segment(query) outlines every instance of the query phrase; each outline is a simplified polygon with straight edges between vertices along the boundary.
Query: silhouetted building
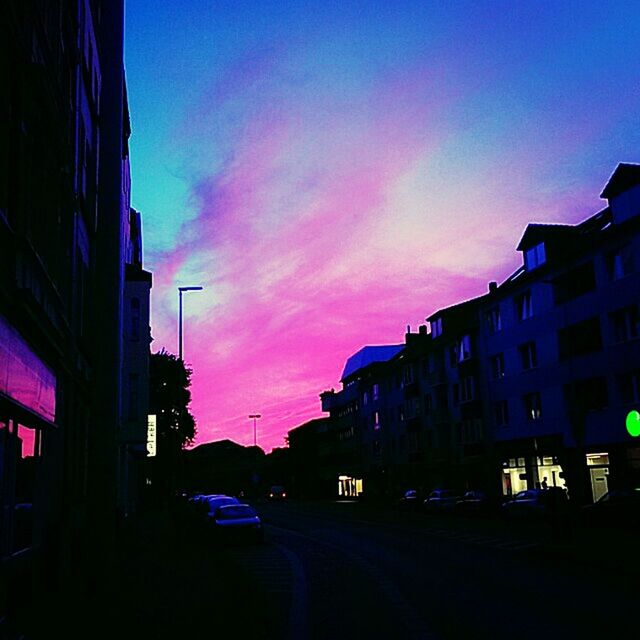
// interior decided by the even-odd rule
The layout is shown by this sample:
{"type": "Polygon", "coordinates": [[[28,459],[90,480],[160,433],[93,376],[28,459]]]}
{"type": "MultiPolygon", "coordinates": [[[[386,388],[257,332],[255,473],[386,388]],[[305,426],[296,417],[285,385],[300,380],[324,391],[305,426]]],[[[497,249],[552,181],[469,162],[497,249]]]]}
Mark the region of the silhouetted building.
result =
{"type": "Polygon", "coordinates": [[[337,494],[337,479],[335,465],[332,455],[333,450],[330,443],[334,436],[334,432],[331,428],[331,420],[327,418],[319,418],[307,422],[289,431],[287,437],[291,461],[291,471],[292,481],[289,489],[293,496],[304,498],[314,498],[331,497],[337,494]]]}
{"type": "Polygon", "coordinates": [[[640,445],[624,428],[628,412],[640,409],[640,266],[640,165],[619,164],[602,193],[609,206],[578,225],[529,224],[518,246],[524,264],[502,284],[491,282],[487,294],[432,313],[428,318],[431,331],[407,332],[405,344],[363,348],[346,361],[341,390],[321,393],[322,408],[331,417],[303,425],[289,433],[298,481],[312,486],[311,469],[320,483],[331,477],[340,495],[381,495],[407,488],[483,489],[491,494],[508,494],[539,486],[565,486],[576,503],[597,499],[612,485],[640,484],[640,445]],[[312,462],[303,471],[300,460],[312,462]]]}
{"type": "Polygon", "coordinates": [[[602,193],[610,205],[578,225],[529,224],[517,248],[523,255],[523,266],[491,293],[483,310],[482,327],[486,346],[487,414],[501,467],[503,492],[510,493],[542,484],[567,487],[572,498],[582,502],[597,499],[612,484],[640,483],[640,445],[626,432],[625,417],[630,410],[640,406],[640,264],[637,257],[640,250],[640,165],[619,164],[602,193]]]}
{"type": "MultiPolygon", "coordinates": [[[[134,245],[138,251],[139,222],[130,224],[128,152],[129,121],[123,65],[123,1],[33,2],[5,1],[0,29],[0,211],[0,564],[0,619],[17,604],[23,605],[55,587],[57,577],[71,577],[93,560],[92,572],[78,574],[99,581],[109,562],[118,519],[118,452],[125,441],[122,417],[123,372],[139,366],[143,376],[142,351],[125,363],[124,312],[126,263],[132,264],[127,273],[135,273],[138,257],[127,259],[134,245]],[[34,592],[25,586],[34,575],[34,592]]],[[[141,322],[148,322],[148,280],[141,295],[141,322]]],[[[147,324],[141,328],[141,339],[148,337],[147,324]]]]}
{"type": "Polygon", "coordinates": [[[123,332],[124,344],[122,385],[122,426],[119,443],[119,491],[118,506],[121,516],[126,517],[137,511],[144,496],[146,479],[147,431],[149,408],[149,362],[151,337],[150,332],[150,293],[152,282],[151,274],[142,268],[142,229],[140,213],[130,208],[128,219],[128,234],[126,240],[124,299],[123,312],[123,332]]]}
{"type": "Polygon", "coordinates": [[[193,492],[238,494],[242,491],[247,496],[264,494],[265,481],[263,477],[265,461],[265,452],[259,447],[246,447],[226,439],[219,441],[206,443],[183,452],[184,469],[183,489],[193,492]]]}

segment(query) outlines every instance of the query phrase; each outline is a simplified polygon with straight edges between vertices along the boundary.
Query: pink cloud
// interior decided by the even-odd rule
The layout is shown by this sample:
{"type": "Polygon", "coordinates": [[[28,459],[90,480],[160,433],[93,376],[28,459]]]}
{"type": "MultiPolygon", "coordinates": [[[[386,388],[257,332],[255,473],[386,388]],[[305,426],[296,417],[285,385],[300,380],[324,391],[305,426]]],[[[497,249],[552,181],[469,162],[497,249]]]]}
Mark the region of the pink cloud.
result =
{"type": "MultiPolygon", "coordinates": [[[[185,322],[185,358],[194,368],[192,408],[198,423],[199,443],[228,436],[244,444],[252,443],[252,425],[247,416],[256,411],[261,413],[259,444],[267,449],[283,445],[286,431],[320,413],[319,392],[336,386],[346,358],[366,344],[402,342],[406,324],[418,325],[432,310],[484,292],[487,280],[506,275],[514,260],[513,252],[497,262],[496,255],[518,241],[514,231],[523,228],[529,201],[515,203],[506,223],[504,202],[487,202],[491,187],[463,175],[458,181],[441,179],[435,169],[445,146],[455,144],[454,130],[446,126],[447,113],[460,97],[447,83],[444,73],[424,66],[379,79],[353,104],[325,96],[321,113],[302,87],[288,95],[277,86],[281,52],[253,66],[246,60],[207,94],[222,101],[225,118],[229,100],[241,103],[234,125],[219,145],[233,151],[209,171],[206,163],[194,174],[192,190],[198,216],[184,225],[176,248],[159,258],[154,287],[154,332],[157,346],[175,344],[176,283],[205,285],[205,292],[190,300],[185,322]],[[256,105],[256,86],[265,94],[256,105]]],[[[191,126],[194,144],[215,146],[219,137],[208,138],[207,121],[220,115],[213,103],[199,112],[191,126]]],[[[469,78],[469,90],[477,90],[480,80],[469,78]]]]}

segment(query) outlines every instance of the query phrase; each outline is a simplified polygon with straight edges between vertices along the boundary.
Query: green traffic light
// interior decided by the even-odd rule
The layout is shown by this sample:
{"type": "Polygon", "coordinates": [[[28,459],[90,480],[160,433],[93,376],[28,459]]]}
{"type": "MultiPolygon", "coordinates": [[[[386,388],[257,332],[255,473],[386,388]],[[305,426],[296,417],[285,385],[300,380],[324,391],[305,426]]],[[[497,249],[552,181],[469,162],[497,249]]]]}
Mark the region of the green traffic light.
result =
{"type": "Polygon", "coordinates": [[[640,436],[640,414],[637,410],[633,410],[628,413],[626,420],[626,428],[628,432],[631,436],[636,437],[640,436]]]}

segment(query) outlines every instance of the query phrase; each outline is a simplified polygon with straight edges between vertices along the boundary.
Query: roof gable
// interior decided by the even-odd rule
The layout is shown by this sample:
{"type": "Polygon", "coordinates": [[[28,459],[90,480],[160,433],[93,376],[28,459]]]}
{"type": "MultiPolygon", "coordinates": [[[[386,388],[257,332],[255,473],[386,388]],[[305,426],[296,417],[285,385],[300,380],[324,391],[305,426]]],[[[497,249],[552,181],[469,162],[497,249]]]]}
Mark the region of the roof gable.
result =
{"type": "Polygon", "coordinates": [[[600,197],[606,199],[611,199],[633,187],[640,184],[640,164],[623,163],[619,163],[601,193],[600,197]]]}

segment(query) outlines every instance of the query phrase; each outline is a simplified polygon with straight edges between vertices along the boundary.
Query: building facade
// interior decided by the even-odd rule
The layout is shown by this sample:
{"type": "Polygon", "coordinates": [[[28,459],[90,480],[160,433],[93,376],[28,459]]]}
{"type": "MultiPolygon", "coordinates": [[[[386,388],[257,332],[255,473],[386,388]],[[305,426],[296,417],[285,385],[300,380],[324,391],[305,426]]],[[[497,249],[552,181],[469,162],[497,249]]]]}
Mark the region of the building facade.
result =
{"type": "MultiPolygon", "coordinates": [[[[557,486],[565,488],[575,503],[595,501],[612,486],[640,486],[640,443],[625,427],[627,417],[640,410],[640,190],[640,165],[620,164],[601,193],[609,204],[602,210],[577,225],[529,224],[516,248],[522,255],[522,265],[502,283],[490,282],[488,291],[476,298],[436,311],[427,318],[429,325],[405,336],[405,345],[367,346],[348,359],[341,378],[342,390],[321,393],[322,409],[330,415],[322,423],[323,437],[314,441],[326,450],[320,476],[331,477],[337,495],[390,495],[408,488],[480,489],[497,497],[532,488],[557,486]]],[[[289,438],[292,448],[298,439],[294,429],[289,438]]]]}
{"type": "Polygon", "coordinates": [[[123,376],[135,366],[143,373],[144,349],[127,361],[124,328],[125,288],[141,298],[141,336],[148,336],[148,276],[137,285],[141,270],[140,255],[127,261],[127,251],[138,245],[139,221],[130,222],[128,149],[129,123],[123,64],[124,2],[89,0],[24,3],[10,0],[3,5],[0,27],[0,79],[3,89],[0,99],[0,381],[0,619],[9,625],[13,611],[44,591],[82,574],[90,564],[96,582],[108,563],[119,516],[119,449],[123,440],[123,376]]]}

